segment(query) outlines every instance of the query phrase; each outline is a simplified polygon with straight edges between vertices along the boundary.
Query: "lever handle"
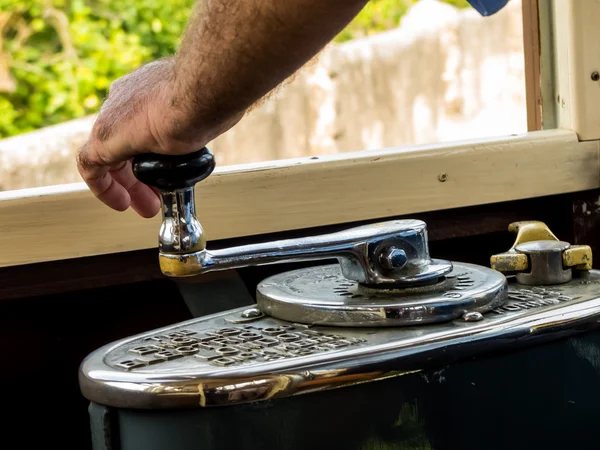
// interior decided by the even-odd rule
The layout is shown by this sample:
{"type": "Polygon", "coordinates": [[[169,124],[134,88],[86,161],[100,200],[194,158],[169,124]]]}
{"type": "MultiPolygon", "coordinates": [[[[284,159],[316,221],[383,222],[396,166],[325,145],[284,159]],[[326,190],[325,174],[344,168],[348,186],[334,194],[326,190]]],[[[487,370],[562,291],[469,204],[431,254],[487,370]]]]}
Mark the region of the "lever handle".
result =
{"type": "Polygon", "coordinates": [[[162,222],[159,233],[159,249],[161,253],[172,254],[183,254],[200,251],[205,248],[206,241],[202,227],[196,218],[194,192],[194,185],[208,177],[213,171],[215,167],[214,155],[205,147],[195,152],[183,155],[165,155],[149,153],[137,155],[133,158],[132,165],[133,172],[137,179],[148,185],[159,189],[162,206],[162,222]]]}
{"type": "Polygon", "coordinates": [[[137,179],[146,184],[157,188],[162,191],[170,191],[192,187],[197,183],[208,177],[213,171],[215,167],[215,162],[213,154],[208,148],[205,147],[192,153],[181,155],[166,155],[150,153],[137,155],[133,158],[132,164],[133,172],[137,179]]]}
{"type": "Polygon", "coordinates": [[[430,258],[428,248],[426,224],[418,220],[394,220],[390,221],[361,226],[329,234],[261,243],[215,250],[208,250],[204,248],[199,251],[182,254],[162,252],[159,257],[162,272],[167,276],[176,277],[193,276],[208,272],[279,263],[329,259],[337,258],[342,273],[345,278],[367,285],[389,286],[394,285],[407,287],[435,282],[453,269],[452,262],[430,258]]]}
{"type": "Polygon", "coordinates": [[[426,284],[438,279],[451,271],[453,266],[449,261],[432,260],[429,255],[425,222],[410,220],[401,220],[363,226],[332,234],[251,245],[212,251],[206,250],[206,239],[201,225],[196,216],[193,185],[209,176],[215,168],[215,162],[212,154],[206,147],[188,155],[171,156],[152,154],[137,155],[132,162],[134,174],[141,182],[159,189],[162,205],[162,222],[159,234],[159,260],[162,272],[171,277],[193,276],[212,271],[275,263],[337,258],[343,275],[347,278],[368,285],[415,285],[426,284]]]}

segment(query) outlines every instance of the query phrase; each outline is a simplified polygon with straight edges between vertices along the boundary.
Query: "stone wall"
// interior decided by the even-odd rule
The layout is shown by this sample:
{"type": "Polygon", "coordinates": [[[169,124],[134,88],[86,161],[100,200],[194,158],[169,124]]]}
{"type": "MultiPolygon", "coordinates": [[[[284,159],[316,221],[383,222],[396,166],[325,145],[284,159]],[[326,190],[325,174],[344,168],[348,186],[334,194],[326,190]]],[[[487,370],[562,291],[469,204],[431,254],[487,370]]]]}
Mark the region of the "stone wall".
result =
{"type": "MultiPolygon", "coordinates": [[[[365,149],[439,142],[524,132],[526,128],[525,90],[521,6],[520,0],[511,0],[504,10],[490,18],[482,18],[473,10],[459,10],[435,0],[421,0],[405,16],[399,28],[367,38],[329,47],[263,104],[248,115],[233,129],[210,144],[220,166],[293,157],[335,153],[365,149]]],[[[92,117],[62,124],[0,141],[0,191],[81,181],[74,166],[74,154],[86,138],[93,121],[92,117]]]]}

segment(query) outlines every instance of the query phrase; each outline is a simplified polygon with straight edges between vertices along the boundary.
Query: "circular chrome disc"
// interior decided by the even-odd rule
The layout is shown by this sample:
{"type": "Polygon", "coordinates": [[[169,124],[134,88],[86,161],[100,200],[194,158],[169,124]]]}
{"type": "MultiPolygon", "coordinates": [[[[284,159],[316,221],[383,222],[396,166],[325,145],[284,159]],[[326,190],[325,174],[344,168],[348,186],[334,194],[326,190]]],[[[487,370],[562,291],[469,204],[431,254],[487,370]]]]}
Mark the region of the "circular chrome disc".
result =
{"type": "Polygon", "coordinates": [[[453,270],[438,283],[426,286],[398,289],[367,287],[344,278],[338,264],[306,268],[278,274],[266,279],[257,286],[257,305],[267,315],[294,323],[351,327],[371,327],[404,326],[453,320],[469,312],[486,312],[503,304],[507,295],[507,282],[504,275],[486,267],[463,263],[454,263],[453,270]]]}

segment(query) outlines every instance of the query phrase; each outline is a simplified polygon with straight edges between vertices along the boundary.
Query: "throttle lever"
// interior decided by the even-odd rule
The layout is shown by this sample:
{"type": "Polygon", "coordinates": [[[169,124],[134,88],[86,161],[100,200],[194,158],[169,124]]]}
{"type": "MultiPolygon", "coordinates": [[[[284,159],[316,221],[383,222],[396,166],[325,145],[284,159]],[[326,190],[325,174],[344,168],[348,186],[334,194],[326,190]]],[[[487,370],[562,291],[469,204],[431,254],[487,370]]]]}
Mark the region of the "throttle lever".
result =
{"type": "Polygon", "coordinates": [[[150,153],[137,155],[133,158],[132,165],[133,172],[138,180],[159,190],[162,206],[162,223],[159,233],[159,252],[167,254],[184,254],[203,250],[206,246],[206,241],[203,229],[196,216],[194,188],[195,184],[207,178],[213,171],[215,167],[215,162],[213,153],[205,147],[200,150],[189,154],[169,156],[150,153]]]}
{"type": "Polygon", "coordinates": [[[278,263],[337,258],[344,277],[366,285],[390,286],[411,286],[436,282],[442,277],[452,271],[453,265],[450,261],[430,259],[428,246],[426,224],[418,220],[398,220],[352,228],[336,233],[248,245],[212,251],[206,250],[206,240],[203,229],[196,216],[194,193],[195,184],[207,178],[215,168],[214,157],[207,147],[188,155],[170,156],[155,154],[146,154],[135,156],[132,163],[134,175],[143,183],[159,189],[162,205],[162,222],[159,234],[159,259],[161,270],[165,275],[173,277],[193,276],[212,271],[278,263]]]}

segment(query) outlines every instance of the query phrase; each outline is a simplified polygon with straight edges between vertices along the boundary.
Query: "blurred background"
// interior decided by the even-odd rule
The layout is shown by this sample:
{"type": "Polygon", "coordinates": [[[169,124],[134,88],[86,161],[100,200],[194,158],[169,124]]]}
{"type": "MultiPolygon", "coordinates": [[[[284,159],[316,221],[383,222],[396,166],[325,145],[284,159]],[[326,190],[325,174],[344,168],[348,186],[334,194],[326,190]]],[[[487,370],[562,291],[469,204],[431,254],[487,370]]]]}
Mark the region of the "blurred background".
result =
{"type": "MultiPolygon", "coordinates": [[[[494,16],[483,18],[463,0],[371,0],[353,22],[310,64],[234,128],[210,144],[220,166],[388,147],[408,146],[521,133],[527,131],[521,0],[511,0],[508,6],[494,16]]],[[[95,116],[112,81],[144,63],[175,52],[195,0],[0,0],[0,191],[81,182],[74,163],[74,155],[89,133],[95,116]]]]}

